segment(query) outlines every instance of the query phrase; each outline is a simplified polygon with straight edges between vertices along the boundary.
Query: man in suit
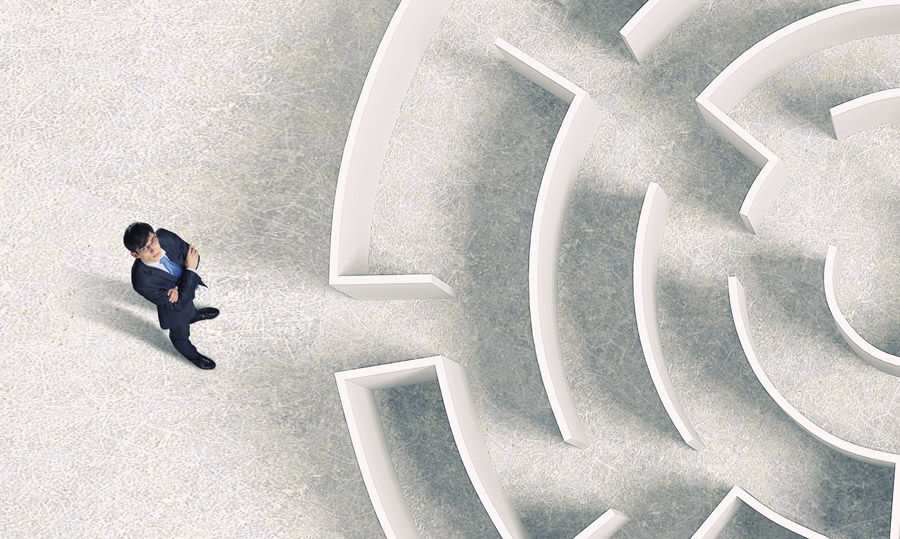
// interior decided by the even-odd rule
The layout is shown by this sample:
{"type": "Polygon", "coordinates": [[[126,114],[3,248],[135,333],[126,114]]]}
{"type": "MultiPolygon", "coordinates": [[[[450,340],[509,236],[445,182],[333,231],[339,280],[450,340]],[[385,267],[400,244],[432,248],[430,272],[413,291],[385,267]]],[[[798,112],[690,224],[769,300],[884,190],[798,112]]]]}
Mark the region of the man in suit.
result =
{"type": "Polygon", "coordinates": [[[175,234],[162,228],[155,231],[149,224],[137,222],[127,226],[123,239],[125,246],[135,259],[131,272],[132,287],[144,298],[156,305],[160,327],[169,330],[169,337],[176,349],[186,358],[201,369],[213,369],[216,365],[211,359],[199,353],[190,341],[190,323],[215,318],[220,310],[213,308],[196,309],[193,304],[195,290],[201,285],[205,286],[196,270],[199,264],[199,252],[175,234]]]}

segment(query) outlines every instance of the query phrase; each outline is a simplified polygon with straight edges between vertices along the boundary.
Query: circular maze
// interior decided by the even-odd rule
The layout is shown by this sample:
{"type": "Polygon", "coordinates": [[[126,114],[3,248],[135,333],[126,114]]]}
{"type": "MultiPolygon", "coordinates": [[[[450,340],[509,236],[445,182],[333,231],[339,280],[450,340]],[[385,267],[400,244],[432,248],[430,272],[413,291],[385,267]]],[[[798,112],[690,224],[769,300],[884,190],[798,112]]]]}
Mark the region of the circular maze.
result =
{"type": "Polygon", "coordinates": [[[528,5],[402,0],[375,55],[352,119],[335,192],[329,282],[356,301],[383,301],[423,354],[363,363],[334,373],[356,460],[380,526],[387,536],[629,537],[900,536],[900,483],[896,476],[898,364],[895,213],[900,73],[900,1],[769,3],[750,9],[736,2],[657,0],[645,4],[579,1],[528,5]],[[627,19],[613,40],[608,21],[627,19]],[[439,333],[414,332],[423,324],[440,324],[439,333]]]}

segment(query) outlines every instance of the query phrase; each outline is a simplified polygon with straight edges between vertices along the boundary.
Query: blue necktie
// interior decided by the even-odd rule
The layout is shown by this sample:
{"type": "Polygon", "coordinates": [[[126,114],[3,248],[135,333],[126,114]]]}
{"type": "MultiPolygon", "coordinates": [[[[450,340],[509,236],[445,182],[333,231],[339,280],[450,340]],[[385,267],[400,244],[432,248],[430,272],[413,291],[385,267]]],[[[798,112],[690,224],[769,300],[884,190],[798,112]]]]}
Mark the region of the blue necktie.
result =
{"type": "Polygon", "coordinates": [[[181,276],[182,272],[181,268],[176,264],[170,260],[165,256],[160,259],[160,263],[177,279],[181,276]]]}

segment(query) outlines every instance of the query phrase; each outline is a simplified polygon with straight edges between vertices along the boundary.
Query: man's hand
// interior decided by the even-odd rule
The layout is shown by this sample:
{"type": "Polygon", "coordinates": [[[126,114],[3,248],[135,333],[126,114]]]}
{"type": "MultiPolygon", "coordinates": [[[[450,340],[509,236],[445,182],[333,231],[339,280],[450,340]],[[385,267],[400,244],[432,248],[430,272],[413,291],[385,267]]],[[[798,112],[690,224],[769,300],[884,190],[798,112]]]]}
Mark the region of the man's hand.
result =
{"type": "Polygon", "coordinates": [[[167,291],[167,296],[168,294],[169,301],[173,303],[178,301],[178,289],[176,288],[172,288],[167,291]]]}
{"type": "Polygon", "coordinates": [[[198,266],[199,262],[199,253],[195,247],[190,243],[186,257],[185,262],[186,267],[192,269],[196,270],[198,266]]]}

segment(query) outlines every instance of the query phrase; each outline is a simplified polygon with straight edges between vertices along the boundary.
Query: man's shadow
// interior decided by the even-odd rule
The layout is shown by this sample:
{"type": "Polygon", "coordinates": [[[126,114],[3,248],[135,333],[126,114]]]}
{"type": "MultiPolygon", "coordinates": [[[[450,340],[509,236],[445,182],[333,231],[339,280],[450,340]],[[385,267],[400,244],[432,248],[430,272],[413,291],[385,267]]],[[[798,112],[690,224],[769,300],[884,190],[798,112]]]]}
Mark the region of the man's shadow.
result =
{"type": "Polygon", "coordinates": [[[89,297],[80,303],[82,314],[86,319],[110,329],[139,339],[151,345],[166,354],[181,358],[170,342],[166,331],[159,328],[158,322],[150,321],[135,314],[127,306],[150,310],[155,320],[156,315],[155,310],[151,304],[135,292],[127,281],[109,278],[104,276],[92,275],[82,271],[83,289],[91,290],[89,297]]]}

